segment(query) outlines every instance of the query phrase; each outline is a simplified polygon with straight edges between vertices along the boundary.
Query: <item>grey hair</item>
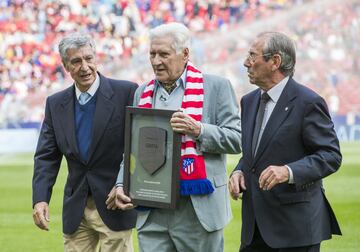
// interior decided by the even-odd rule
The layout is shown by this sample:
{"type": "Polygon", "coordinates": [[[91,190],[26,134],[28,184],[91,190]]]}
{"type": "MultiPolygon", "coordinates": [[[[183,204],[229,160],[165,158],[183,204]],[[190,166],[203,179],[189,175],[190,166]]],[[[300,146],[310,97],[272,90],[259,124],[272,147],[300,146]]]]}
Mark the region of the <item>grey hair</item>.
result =
{"type": "Polygon", "coordinates": [[[282,60],[279,69],[285,76],[293,76],[295,71],[296,57],[296,53],[295,44],[293,40],[284,34],[279,32],[265,32],[258,35],[259,38],[264,38],[263,56],[266,61],[270,59],[271,56],[275,54],[279,54],[282,60]]]}
{"type": "Polygon", "coordinates": [[[67,62],[67,50],[76,48],[75,49],[88,45],[89,45],[92,49],[95,55],[96,52],[96,48],[94,40],[88,35],[87,34],[79,33],[71,33],[65,37],[61,40],[58,47],[62,62],[65,63],[67,62]]]}
{"type": "Polygon", "coordinates": [[[156,27],[150,30],[150,41],[152,41],[157,38],[162,38],[168,36],[172,37],[173,38],[173,42],[171,46],[176,52],[178,54],[182,52],[185,48],[190,48],[190,46],[191,38],[189,29],[183,24],[181,23],[172,22],[172,23],[163,24],[156,27]]]}

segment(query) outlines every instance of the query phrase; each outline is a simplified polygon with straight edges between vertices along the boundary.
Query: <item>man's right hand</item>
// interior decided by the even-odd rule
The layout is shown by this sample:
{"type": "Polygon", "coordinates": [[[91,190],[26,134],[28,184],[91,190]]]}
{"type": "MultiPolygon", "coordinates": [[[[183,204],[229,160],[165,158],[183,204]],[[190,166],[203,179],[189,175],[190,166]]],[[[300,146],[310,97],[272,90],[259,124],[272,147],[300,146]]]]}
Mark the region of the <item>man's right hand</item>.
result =
{"type": "Polygon", "coordinates": [[[245,181],[245,179],[242,171],[235,171],[231,176],[229,180],[229,189],[231,197],[235,200],[241,199],[242,197],[242,192],[246,190],[245,181]]]}
{"type": "Polygon", "coordinates": [[[33,214],[34,223],[41,229],[48,231],[49,231],[48,226],[49,220],[50,222],[49,215],[49,207],[47,202],[39,202],[34,205],[33,214]]]}
{"type": "Polygon", "coordinates": [[[135,206],[131,203],[131,199],[127,196],[124,193],[123,188],[124,187],[120,186],[116,188],[115,203],[116,207],[122,210],[126,210],[133,209],[135,206]]]}

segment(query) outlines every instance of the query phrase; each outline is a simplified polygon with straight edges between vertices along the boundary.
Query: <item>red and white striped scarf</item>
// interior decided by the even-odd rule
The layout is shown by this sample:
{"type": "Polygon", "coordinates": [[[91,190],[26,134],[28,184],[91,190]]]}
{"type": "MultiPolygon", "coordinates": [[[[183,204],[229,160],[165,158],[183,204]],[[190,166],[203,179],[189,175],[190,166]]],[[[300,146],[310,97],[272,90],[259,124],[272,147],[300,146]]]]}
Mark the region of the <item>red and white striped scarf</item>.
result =
{"type": "MultiPolygon", "coordinates": [[[[181,152],[180,184],[181,186],[180,195],[195,195],[212,193],[214,190],[211,183],[206,176],[205,161],[202,152],[196,148],[196,142],[194,138],[187,135],[182,135],[181,152]]],[[[185,90],[181,107],[183,112],[199,122],[201,122],[203,109],[204,91],[203,74],[189,61],[186,68],[186,77],[185,90]]],[[[141,95],[138,107],[147,108],[152,108],[152,104],[155,84],[155,80],[151,80],[147,85],[141,95]]]]}

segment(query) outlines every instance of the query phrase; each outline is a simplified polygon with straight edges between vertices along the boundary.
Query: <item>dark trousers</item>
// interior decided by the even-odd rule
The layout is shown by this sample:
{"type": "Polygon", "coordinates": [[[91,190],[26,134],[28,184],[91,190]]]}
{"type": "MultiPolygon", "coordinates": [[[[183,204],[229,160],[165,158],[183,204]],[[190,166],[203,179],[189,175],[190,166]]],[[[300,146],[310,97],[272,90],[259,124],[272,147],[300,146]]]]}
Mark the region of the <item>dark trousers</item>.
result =
{"type": "Polygon", "coordinates": [[[249,245],[241,246],[239,251],[242,252],[319,252],[320,250],[320,244],[318,244],[302,247],[282,248],[272,248],[267,245],[261,236],[261,235],[256,224],[255,225],[255,230],[254,235],[252,241],[249,245]]]}

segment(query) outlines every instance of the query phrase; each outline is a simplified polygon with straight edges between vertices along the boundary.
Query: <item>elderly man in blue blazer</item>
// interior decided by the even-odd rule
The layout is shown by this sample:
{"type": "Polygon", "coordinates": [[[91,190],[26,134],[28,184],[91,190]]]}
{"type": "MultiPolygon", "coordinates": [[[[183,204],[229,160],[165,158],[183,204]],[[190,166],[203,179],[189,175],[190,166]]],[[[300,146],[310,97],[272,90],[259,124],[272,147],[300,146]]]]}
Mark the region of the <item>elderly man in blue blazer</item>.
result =
{"type": "MultiPolygon", "coordinates": [[[[204,74],[194,65],[189,60],[190,32],[185,26],[179,23],[172,23],[159,26],[150,31],[150,61],[156,78],[141,86],[136,92],[133,105],[141,107],[180,110],[172,115],[170,123],[173,130],[182,134],[181,165],[179,163],[180,182],[181,186],[179,208],[172,210],[155,208],[150,210],[138,212],[137,226],[140,251],[155,252],[194,251],[219,252],[224,250],[223,230],[231,217],[231,211],[228,192],[225,153],[239,153],[241,136],[239,112],[234,92],[231,83],[224,78],[212,75],[204,74]],[[189,164],[194,168],[187,169],[189,164]]],[[[123,177],[120,171],[118,181],[116,204],[120,209],[128,209],[133,207],[128,197],[124,195],[122,187],[123,177]]]]}
{"type": "Polygon", "coordinates": [[[321,241],[331,238],[332,234],[341,234],[336,218],[325,196],[322,182],[323,178],[337,171],[340,166],[342,158],[337,137],[325,102],[317,93],[298,83],[292,78],[296,60],[294,42],[285,35],[274,31],[260,34],[252,44],[244,65],[248,70],[249,82],[260,87],[244,96],[241,101],[242,131],[243,136],[242,141],[243,155],[231,176],[229,185],[231,194],[235,200],[242,196],[242,219],[241,252],[261,251],[288,252],[312,252],[319,251],[321,241]]]}
{"type": "Polygon", "coordinates": [[[107,78],[97,72],[97,66],[94,41],[89,36],[78,34],[70,34],[59,43],[59,50],[64,67],[74,80],[74,84],[62,91],[52,95],[46,100],[45,117],[42,126],[34,159],[35,160],[33,182],[33,216],[35,224],[41,229],[48,230],[49,214],[49,203],[52,193],[52,189],[57,177],[63,155],[68,163],[68,175],[64,191],[63,208],[63,227],[65,251],[99,251],[124,251],[129,252],[133,251],[131,233],[136,221],[136,212],[119,210],[113,211],[107,209],[105,202],[109,193],[115,193],[113,187],[118,173],[124,150],[124,131],[125,107],[132,104],[134,95],[137,85],[127,81],[120,81],[107,78]]]}

